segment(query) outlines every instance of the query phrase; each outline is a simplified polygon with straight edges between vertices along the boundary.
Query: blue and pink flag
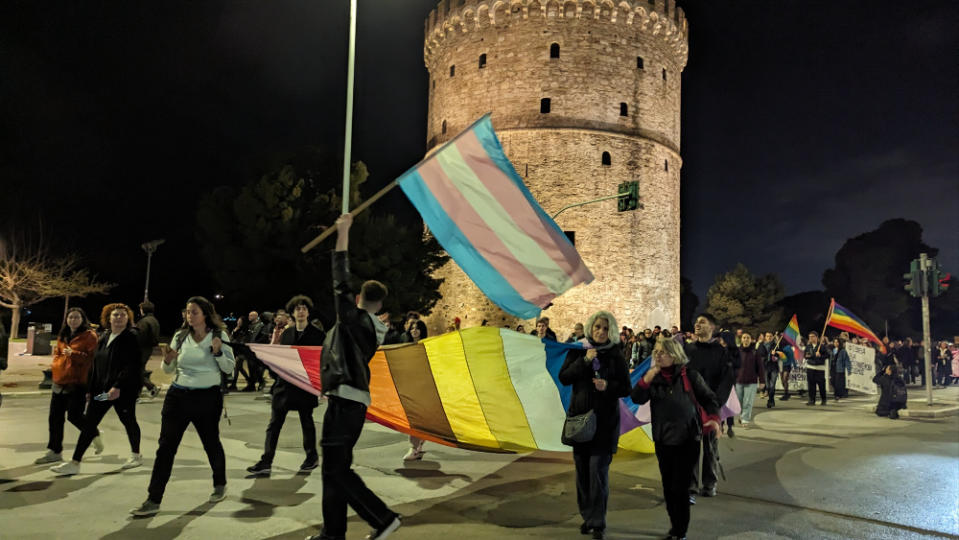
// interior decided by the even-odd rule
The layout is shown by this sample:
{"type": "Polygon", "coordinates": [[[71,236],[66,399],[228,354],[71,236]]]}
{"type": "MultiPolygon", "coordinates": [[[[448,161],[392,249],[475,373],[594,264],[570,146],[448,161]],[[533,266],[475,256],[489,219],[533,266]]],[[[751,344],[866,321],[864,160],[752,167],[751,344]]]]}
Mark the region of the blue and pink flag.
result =
{"type": "Polygon", "coordinates": [[[563,232],[537,203],[504,153],[487,114],[427,158],[398,178],[399,185],[416,208],[439,243],[487,297],[508,313],[523,319],[534,318],[558,296],[574,286],[593,281],[593,275],[563,232]]]}

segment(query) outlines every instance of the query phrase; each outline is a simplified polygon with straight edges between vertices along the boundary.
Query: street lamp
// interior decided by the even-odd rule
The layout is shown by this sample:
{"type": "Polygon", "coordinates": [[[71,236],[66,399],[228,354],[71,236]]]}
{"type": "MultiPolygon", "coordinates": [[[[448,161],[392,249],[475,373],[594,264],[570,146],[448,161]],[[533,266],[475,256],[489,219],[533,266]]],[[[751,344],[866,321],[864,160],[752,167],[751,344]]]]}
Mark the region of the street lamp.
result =
{"type": "Polygon", "coordinates": [[[141,245],[141,247],[147,254],[147,261],[146,278],[144,294],[144,302],[148,301],[148,294],[150,274],[151,262],[152,254],[156,251],[157,247],[165,242],[165,239],[158,239],[153,241],[147,242],[141,245]]]}

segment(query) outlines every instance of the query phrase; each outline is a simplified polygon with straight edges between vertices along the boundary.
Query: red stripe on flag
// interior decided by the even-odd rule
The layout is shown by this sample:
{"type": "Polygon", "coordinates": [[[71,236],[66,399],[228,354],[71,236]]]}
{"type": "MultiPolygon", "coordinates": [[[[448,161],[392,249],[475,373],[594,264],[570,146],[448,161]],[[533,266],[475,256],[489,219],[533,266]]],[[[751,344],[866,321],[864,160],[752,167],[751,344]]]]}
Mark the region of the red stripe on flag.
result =
{"type": "Polygon", "coordinates": [[[322,390],[321,384],[320,367],[320,363],[322,347],[310,346],[292,346],[298,352],[301,362],[309,378],[311,385],[318,390],[322,390]]]}

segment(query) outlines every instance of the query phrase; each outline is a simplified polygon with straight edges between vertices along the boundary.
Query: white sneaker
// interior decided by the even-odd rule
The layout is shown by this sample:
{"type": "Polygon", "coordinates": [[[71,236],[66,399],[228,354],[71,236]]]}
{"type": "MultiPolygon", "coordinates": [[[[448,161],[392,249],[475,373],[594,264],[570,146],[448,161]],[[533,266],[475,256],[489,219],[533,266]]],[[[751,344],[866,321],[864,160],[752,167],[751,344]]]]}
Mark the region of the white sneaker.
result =
{"type": "Polygon", "coordinates": [[[77,474],[79,471],[79,464],[72,461],[69,461],[56,465],[50,468],[51,472],[58,476],[69,476],[77,474]]]}
{"type": "Polygon", "coordinates": [[[374,529],[366,536],[366,540],[384,540],[399,528],[402,524],[399,515],[396,515],[392,522],[382,529],[374,529]]]}
{"type": "Polygon", "coordinates": [[[412,461],[421,460],[426,451],[416,449],[411,447],[404,456],[403,459],[405,461],[412,461]]]}
{"type": "Polygon", "coordinates": [[[95,450],[95,455],[100,455],[103,451],[105,447],[100,435],[93,439],[92,444],[95,450]]]}
{"type": "Polygon", "coordinates": [[[46,454],[35,460],[34,464],[43,464],[58,463],[62,461],[62,457],[61,453],[56,453],[52,451],[48,450],[46,454]]]}
{"type": "Polygon", "coordinates": [[[142,454],[132,454],[130,458],[122,465],[121,469],[129,469],[138,467],[142,465],[142,454]]]}

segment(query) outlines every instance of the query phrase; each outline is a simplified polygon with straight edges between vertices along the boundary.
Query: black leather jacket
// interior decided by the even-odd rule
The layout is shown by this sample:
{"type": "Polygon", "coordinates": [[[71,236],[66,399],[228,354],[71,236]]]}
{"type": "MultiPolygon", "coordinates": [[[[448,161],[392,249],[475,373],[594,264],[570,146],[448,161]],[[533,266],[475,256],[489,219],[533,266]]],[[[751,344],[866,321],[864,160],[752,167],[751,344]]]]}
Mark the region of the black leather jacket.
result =
{"type": "MultiPolygon", "coordinates": [[[[317,396],[294,385],[279,377],[271,389],[272,398],[271,404],[274,409],[296,410],[310,409],[318,407],[318,400],[317,396]]],[[[323,344],[325,336],[324,332],[311,324],[307,324],[303,332],[297,337],[295,324],[291,324],[280,336],[279,344],[286,345],[318,346],[323,344]]]]}
{"type": "Polygon", "coordinates": [[[324,392],[328,392],[343,384],[365,392],[369,391],[370,370],[368,364],[378,348],[376,330],[368,312],[356,306],[355,295],[350,286],[350,272],[347,252],[335,251],[332,258],[332,274],[334,299],[337,321],[326,337],[321,356],[321,383],[324,392]]]}

